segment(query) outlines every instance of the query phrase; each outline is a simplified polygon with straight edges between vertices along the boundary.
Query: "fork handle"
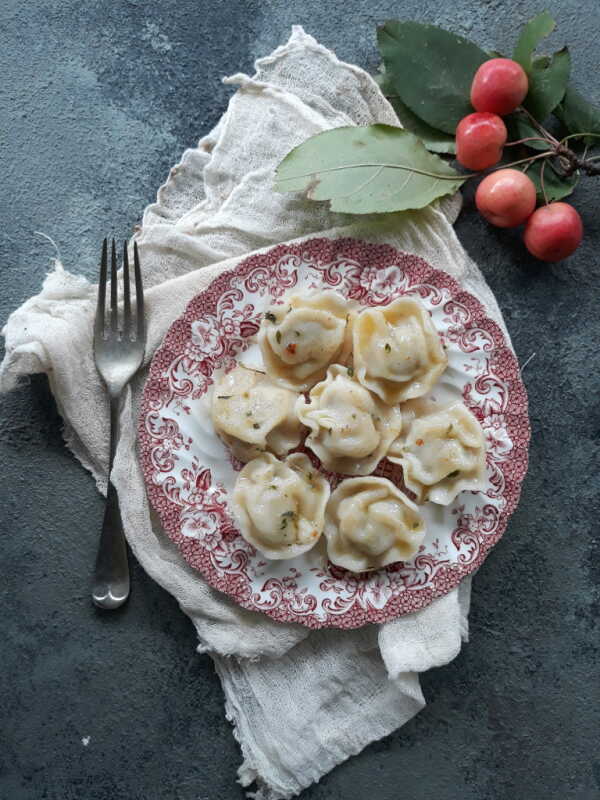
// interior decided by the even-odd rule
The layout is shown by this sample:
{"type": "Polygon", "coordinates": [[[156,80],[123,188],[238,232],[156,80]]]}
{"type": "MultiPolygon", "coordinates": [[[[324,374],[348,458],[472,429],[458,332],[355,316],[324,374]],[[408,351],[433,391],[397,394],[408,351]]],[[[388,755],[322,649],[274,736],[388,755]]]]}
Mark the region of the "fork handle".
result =
{"type": "Polygon", "coordinates": [[[92,599],[95,605],[103,609],[115,609],[123,605],[129,596],[130,586],[129,570],[126,543],[121,517],[117,492],[111,480],[111,474],[118,435],[120,400],[120,394],[110,397],[110,447],[108,484],[105,510],[93,578],[92,599]]]}

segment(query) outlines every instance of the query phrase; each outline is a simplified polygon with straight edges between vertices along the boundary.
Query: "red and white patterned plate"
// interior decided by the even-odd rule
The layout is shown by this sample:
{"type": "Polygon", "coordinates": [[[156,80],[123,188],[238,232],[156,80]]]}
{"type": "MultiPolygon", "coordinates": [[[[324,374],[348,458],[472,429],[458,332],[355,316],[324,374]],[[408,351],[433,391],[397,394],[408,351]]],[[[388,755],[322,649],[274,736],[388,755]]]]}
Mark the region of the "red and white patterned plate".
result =
{"type": "MultiPolygon", "coordinates": [[[[379,623],[418,610],[455,587],[462,578],[476,569],[502,534],[517,503],[527,466],[530,431],[526,396],[517,361],[497,324],[487,317],[482,304],[444,272],[433,269],[421,259],[384,246],[354,240],[315,239],[297,246],[278,246],[263,254],[248,258],[231,271],[221,275],[190,302],[183,316],[174,322],[153,359],[145,388],[139,422],[140,454],[149,498],[170,538],[175,542],[187,562],[201,573],[212,586],[230,595],[243,607],[265,613],[278,621],[300,623],[310,627],[354,628],[369,623],[379,623]],[[487,439],[487,490],[463,493],[447,508],[428,503],[422,507],[429,532],[414,559],[359,576],[329,565],[322,545],[291,561],[268,561],[240,536],[227,503],[239,468],[214,432],[208,412],[214,377],[237,362],[257,367],[261,360],[254,340],[264,308],[293,289],[332,288],[365,306],[387,304],[402,294],[416,294],[428,308],[448,350],[449,366],[431,395],[439,399],[461,398],[482,423],[487,439]]],[[[384,460],[375,471],[402,486],[401,468],[384,460]]],[[[325,473],[334,484],[340,477],[325,473]]]]}

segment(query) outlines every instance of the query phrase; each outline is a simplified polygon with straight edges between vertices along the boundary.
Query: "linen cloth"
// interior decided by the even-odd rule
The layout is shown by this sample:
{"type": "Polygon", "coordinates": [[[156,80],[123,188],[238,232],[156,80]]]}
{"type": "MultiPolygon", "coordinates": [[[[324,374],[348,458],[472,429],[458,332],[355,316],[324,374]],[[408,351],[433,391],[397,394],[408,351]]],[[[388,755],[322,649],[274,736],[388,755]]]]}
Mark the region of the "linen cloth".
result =
{"type": "MultiPolygon", "coordinates": [[[[198,651],[211,654],[223,685],[226,709],[244,758],[238,774],[244,787],[256,780],[258,800],[277,800],[295,795],[346,758],[405,723],[424,706],[417,673],[453,660],[467,636],[470,580],[421,611],[386,624],[353,631],[313,631],[297,625],[284,625],[240,608],[210,586],[188,566],[162,530],[148,504],[136,452],[136,418],[146,367],[131,384],[123,405],[120,437],[112,479],[118,490],[126,536],[134,554],[149,575],[174,595],[195,626],[199,640],[198,651]]],[[[183,155],[145,213],[137,237],[144,274],[148,328],[146,366],[169,326],[194,295],[249,254],[278,243],[315,236],[355,236],[417,254],[437,268],[446,270],[481,300],[508,337],[500,311],[479,270],[457,241],[452,225],[461,204],[457,196],[417,212],[358,218],[331,214],[324,204],[309,203],[297,195],[275,193],[272,188],[274,167],[291,148],[322,129],[379,122],[400,124],[372,78],[358,67],[344,63],[296,26],[288,42],[257,62],[255,76],[235,75],[225,81],[238,88],[217,127],[183,155]]],[[[0,371],[0,388],[7,391],[25,374],[45,371],[63,419],[66,444],[92,473],[101,491],[105,491],[108,454],[108,404],[92,359],[92,326],[97,288],[81,277],[66,271],[58,260],[39,293],[11,315],[5,328],[6,355],[0,371]]],[[[198,717],[199,736],[203,726],[201,710],[198,717]]]]}

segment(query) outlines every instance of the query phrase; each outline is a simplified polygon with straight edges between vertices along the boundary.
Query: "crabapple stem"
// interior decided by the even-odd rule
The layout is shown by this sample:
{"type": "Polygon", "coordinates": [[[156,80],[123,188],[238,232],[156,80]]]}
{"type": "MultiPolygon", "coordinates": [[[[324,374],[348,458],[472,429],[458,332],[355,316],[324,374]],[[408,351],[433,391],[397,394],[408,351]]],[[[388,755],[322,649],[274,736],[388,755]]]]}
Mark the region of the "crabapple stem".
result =
{"type": "Polygon", "coordinates": [[[539,136],[541,137],[528,137],[506,143],[505,147],[513,146],[525,143],[531,141],[541,141],[545,142],[550,146],[553,144],[547,138],[539,136]]]}
{"type": "Polygon", "coordinates": [[[561,140],[561,144],[570,139],[575,138],[587,137],[600,138],[600,134],[589,132],[580,132],[582,133],[570,134],[568,135],[561,140]]]}
{"type": "Polygon", "coordinates": [[[516,161],[494,167],[492,171],[499,169],[504,169],[519,165],[519,164],[528,163],[528,164],[539,159],[546,158],[555,155],[555,150],[549,150],[534,156],[527,157],[516,161]]]}
{"type": "Polygon", "coordinates": [[[532,124],[544,137],[546,139],[553,143],[556,147],[559,143],[558,140],[543,127],[533,116],[527,109],[521,106],[516,110],[523,112],[528,118],[532,124]]]}
{"type": "Polygon", "coordinates": [[[541,167],[540,172],[540,183],[544,199],[545,204],[548,205],[548,197],[546,192],[544,179],[545,167],[548,161],[544,160],[541,167]]]}

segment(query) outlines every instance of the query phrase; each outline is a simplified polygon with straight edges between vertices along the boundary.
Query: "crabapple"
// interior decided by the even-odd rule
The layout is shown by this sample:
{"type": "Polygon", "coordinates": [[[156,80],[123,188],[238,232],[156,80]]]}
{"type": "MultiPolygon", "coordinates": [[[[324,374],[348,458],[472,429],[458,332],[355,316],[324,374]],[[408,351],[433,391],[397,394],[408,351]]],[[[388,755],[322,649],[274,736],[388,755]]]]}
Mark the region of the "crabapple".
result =
{"type": "Polygon", "coordinates": [[[471,103],[476,110],[482,112],[490,112],[501,115],[509,114],[517,108],[524,100],[528,91],[528,77],[521,65],[509,58],[494,58],[483,63],[476,72],[471,87],[471,103]]]}
{"type": "Polygon", "coordinates": [[[474,170],[483,170],[497,163],[500,159],[507,136],[506,126],[498,115],[485,112],[475,112],[464,117],[459,123],[456,130],[456,153],[457,159],[464,167],[474,170]]]}
{"type": "Polygon", "coordinates": [[[499,227],[513,227],[525,222],[535,209],[536,203],[536,188],[531,179],[521,171],[507,168],[496,171],[485,177],[478,186],[475,196],[475,203],[480,213],[492,224],[499,227]]]}
{"type": "Polygon", "coordinates": [[[543,261],[552,262],[558,261],[571,255],[577,248],[582,240],[583,228],[581,217],[571,205],[563,202],[553,202],[536,210],[529,218],[524,233],[524,242],[528,251],[537,258],[543,261]]]}

